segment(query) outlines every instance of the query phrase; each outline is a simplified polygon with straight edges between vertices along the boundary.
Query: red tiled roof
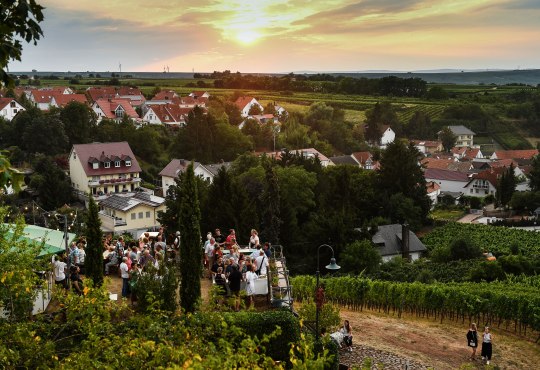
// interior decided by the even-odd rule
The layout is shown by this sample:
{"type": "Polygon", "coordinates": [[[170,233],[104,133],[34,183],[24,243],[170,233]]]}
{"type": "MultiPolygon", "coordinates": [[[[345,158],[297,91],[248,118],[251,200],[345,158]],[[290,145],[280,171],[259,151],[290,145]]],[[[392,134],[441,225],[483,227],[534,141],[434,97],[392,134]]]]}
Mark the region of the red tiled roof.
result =
{"type": "MultiPolygon", "coordinates": [[[[159,176],[164,176],[174,178],[176,178],[179,172],[181,172],[185,171],[191,162],[191,161],[186,160],[182,159],[173,159],[167,165],[159,174],[159,176]]],[[[197,162],[193,162],[194,166],[194,168],[199,167],[197,166],[201,164],[197,162]]]]}
{"type": "Polygon", "coordinates": [[[53,96],[57,105],[60,107],[64,107],[69,103],[73,101],[74,101],[86,104],[88,103],[87,98],[84,94],[54,94],[53,96]]]}
{"type": "Polygon", "coordinates": [[[32,91],[33,99],[36,103],[37,104],[42,103],[46,104],[50,103],[54,94],[51,93],[38,90],[34,90],[32,91]]]}
{"type": "Polygon", "coordinates": [[[206,92],[207,94],[207,91],[193,91],[190,95],[197,98],[201,98],[206,92]]]}
{"type": "Polygon", "coordinates": [[[133,118],[140,118],[135,110],[130,104],[129,99],[99,99],[94,103],[99,106],[104,113],[106,117],[112,119],[116,119],[117,117],[115,111],[120,105],[124,110],[124,114],[128,115],[128,117],[133,118]]]}
{"type": "Polygon", "coordinates": [[[426,169],[447,169],[450,164],[454,163],[454,159],[446,158],[439,158],[427,157],[421,160],[422,166],[423,164],[426,169]]]}
{"type": "Polygon", "coordinates": [[[504,171],[506,171],[506,168],[502,167],[498,168],[493,168],[486,170],[483,171],[473,175],[471,179],[471,181],[477,179],[486,180],[490,182],[493,186],[497,186],[498,179],[500,178],[504,171]]]}
{"type": "Polygon", "coordinates": [[[151,100],[153,101],[164,100],[171,100],[171,101],[175,98],[179,98],[179,96],[175,91],[171,90],[166,90],[168,91],[161,91],[156,94],[151,100]]]}
{"type": "Polygon", "coordinates": [[[10,98],[0,98],[0,110],[7,106],[9,104],[16,99],[10,98]]]}
{"type": "Polygon", "coordinates": [[[115,98],[116,96],[116,89],[113,87],[108,86],[106,87],[90,87],[87,89],[87,93],[90,97],[91,101],[95,102],[96,101],[102,99],[106,99],[115,98]]]}
{"type": "Polygon", "coordinates": [[[493,168],[506,167],[510,167],[510,165],[513,165],[514,167],[518,167],[518,163],[512,159],[500,159],[502,160],[497,160],[489,163],[489,165],[493,168]]]}
{"type": "Polygon", "coordinates": [[[355,152],[351,154],[361,165],[364,165],[365,163],[368,159],[372,159],[372,155],[370,152],[366,151],[367,152],[355,152]]]}
{"type": "Polygon", "coordinates": [[[531,149],[529,150],[507,150],[495,151],[494,155],[496,155],[497,159],[530,159],[539,154],[537,149],[531,149]]]}
{"type": "Polygon", "coordinates": [[[181,108],[175,104],[168,103],[166,104],[159,104],[151,105],[150,108],[156,115],[162,123],[177,123],[186,121],[187,116],[192,110],[194,108],[181,108]]]}
{"type": "Polygon", "coordinates": [[[242,96],[244,97],[239,97],[235,102],[234,104],[241,110],[243,110],[246,106],[246,105],[250,103],[254,98],[249,96],[242,96]]]}
{"type": "Polygon", "coordinates": [[[124,141],[124,142],[103,143],[75,144],[71,150],[77,154],[77,158],[80,162],[87,176],[110,174],[133,173],[142,172],[139,164],[128,143],[124,141]],[[113,157],[118,157],[123,160],[129,157],[131,160],[131,166],[127,167],[123,163],[120,168],[113,165],[109,168],[104,168],[101,164],[98,169],[93,169],[89,163],[97,159],[102,161],[108,158],[111,162],[113,157]]]}
{"type": "Polygon", "coordinates": [[[416,145],[420,145],[426,147],[431,147],[436,148],[443,144],[439,141],[420,140],[410,140],[416,145]]]}
{"type": "Polygon", "coordinates": [[[117,94],[120,95],[124,96],[131,95],[143,95],[140,89],[138,88],[126,86],[122,86],[117,89],[117,94]]]}
{"type": "Polygon", "coordinates": [[[462,172],[446,170],[444,169],[439,169],[429,168],[424,170],[424,177],[427,179],[431,179],[453,181],[468,182],[469,178],[467,174],[462,172]]]}

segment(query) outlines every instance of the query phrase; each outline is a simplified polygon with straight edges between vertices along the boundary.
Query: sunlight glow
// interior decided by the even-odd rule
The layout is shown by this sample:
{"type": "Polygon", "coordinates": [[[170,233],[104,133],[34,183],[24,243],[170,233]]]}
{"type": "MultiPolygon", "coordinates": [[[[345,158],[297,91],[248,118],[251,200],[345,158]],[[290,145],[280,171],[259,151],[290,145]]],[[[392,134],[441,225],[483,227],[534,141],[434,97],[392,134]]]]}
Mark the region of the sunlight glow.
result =
{"type": "Polygon", "coordinates": [[[248,45],[253,43],[262,37],[263,36],[259,33],[253,30],[242,30],[244,31],[239,31],[236,35],[236,40],[244,44],[248,45]]]}

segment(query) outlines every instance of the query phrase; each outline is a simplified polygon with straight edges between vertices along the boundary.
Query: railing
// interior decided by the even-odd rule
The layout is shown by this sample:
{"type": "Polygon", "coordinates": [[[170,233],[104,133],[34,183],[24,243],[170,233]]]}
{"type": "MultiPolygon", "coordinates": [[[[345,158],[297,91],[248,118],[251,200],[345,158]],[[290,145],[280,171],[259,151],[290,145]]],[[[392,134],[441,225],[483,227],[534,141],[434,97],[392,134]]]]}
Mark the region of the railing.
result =
{"type": "Polygon", "coordinates": [[[273,266],[269,269],[268,276],[269,292],[271,305],[274,307],[285,307],[292,309],[293,304],[292,293],[292,287],[289,281],[289,272],[286,267],[286,260],[283,254],[283,249],[281,245],[275,245],[270,248],[272,255],[270,262],[273,266]]]}

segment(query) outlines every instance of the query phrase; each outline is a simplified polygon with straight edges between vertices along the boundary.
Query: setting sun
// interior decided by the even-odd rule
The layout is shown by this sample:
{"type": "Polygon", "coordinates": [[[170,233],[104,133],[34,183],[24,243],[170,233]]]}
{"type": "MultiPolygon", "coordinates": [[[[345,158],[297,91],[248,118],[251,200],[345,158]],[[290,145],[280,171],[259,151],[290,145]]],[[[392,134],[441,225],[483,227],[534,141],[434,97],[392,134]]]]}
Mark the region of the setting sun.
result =
{"type": "Polygon", "coordinates": [[[236,40],[244,44],[251,44],[255,42],[262,37],[261,34],[253,30],[245,30],[238,32],[236,35],[236,40]]]}

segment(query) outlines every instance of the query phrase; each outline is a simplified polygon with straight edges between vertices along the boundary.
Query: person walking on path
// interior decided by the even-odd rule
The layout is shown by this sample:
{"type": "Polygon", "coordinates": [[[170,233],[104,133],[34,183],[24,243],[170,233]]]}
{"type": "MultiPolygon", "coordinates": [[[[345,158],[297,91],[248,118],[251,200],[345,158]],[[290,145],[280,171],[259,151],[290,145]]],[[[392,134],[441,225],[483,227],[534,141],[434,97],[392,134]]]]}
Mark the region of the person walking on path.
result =
{"type": "Polygon", "coordinates": [[[477,327],[475,323],[472,323],[468,332],[466,336],[467,340],[468,346],[471,347],[472,351],[470,358],[472,360],[476,360],[476,353],[478,345],[478,340],[477,327]]]}
{"type": "Polygon", "coordinates": [[[128,260],[128,257],[123,257],[122,262],[119,267],[122,280],[122,296],[123,298],[127,298],[129,294],[129,268],[127,264],[128,260]]]}
{"type": "Polygon", "coordinates": [[[490,332],[490,328],[486,326],[483,335],[483,339],[481,352],[482,360],[486,360],[486,364],[489,365],[491,360],[492,354],[492,344],[493,336],[490,332]]]}

